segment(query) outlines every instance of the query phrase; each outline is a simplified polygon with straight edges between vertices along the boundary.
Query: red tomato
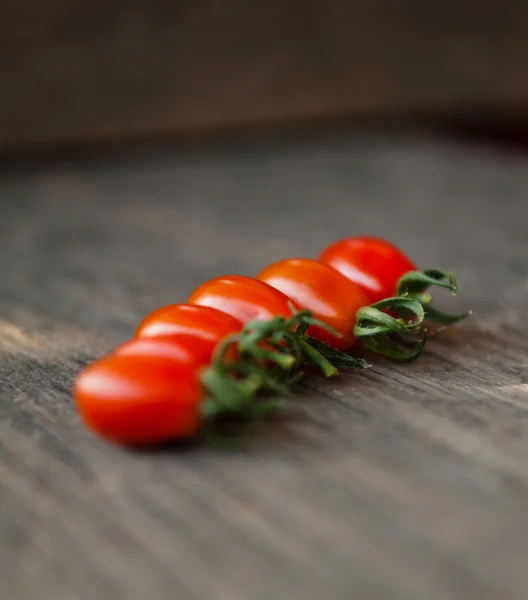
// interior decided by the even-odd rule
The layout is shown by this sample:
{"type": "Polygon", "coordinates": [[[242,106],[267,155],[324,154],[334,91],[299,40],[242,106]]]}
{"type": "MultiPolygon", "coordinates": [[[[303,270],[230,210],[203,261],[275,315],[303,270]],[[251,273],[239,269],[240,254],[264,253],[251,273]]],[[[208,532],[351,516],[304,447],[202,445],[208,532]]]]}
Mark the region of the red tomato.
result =
{"type": "Polygon", "coordinates": [[[201,338],[183,335],[175,338],[167,336],[163,337],[150,337],[131,339],[120,346],[112,353],[116,356],[148,357],[172,360],[180,364],[189,365],[190,368],[198,368],[207,365],[211,360],[212,354],[216,344],[204,343],[201,338]]]}
{"type": "Polygon", "coordinates": [[[404,273],[417,270],[416,265],[398,248],[385,240],[373,237],[356,237],[339,240],[327,247],[319,256],[319,260],[333,267],[352,281],[362,287],[369,296],[371,304],[395,295],[398,280],[404,273]]]}
{"type": "Polygon", "coordinates": [[[83,421],[92,430],[109,441],[128,446],[141,446],[189,437],[197,432],[201,424],[200,403],[204,394],[195,369],[184,363],[178,365],[176,360],[147,357],[110,355],[91,364],[78,377],[74,386],[74,398],[83,421]]]}
{"type": "Polygon", "coordinates": [[[369,299],[363,289],[329,266],[311,259],[299,258],[279,261],[267,267],[258,275],[259,279],[280,290],[302,308],[307,308],[311,310],[315,318],[323,321],[342,335],[339,337],[316,325],[311,326],[308,331],[309,335],[341,351],[349,349],[355,341],[353,330],[356,320],[356,313],[358,309],[369,304],[369,299]]]}
{"type": "Polygon", "coordinates": [[[283,316],[288,317],[292,315],[289,305],[290,299],[280,291],[259,280],[245,276],[231,275],[212,279],[198,287],[191,295],[187,301],[191,304],[212,307],[227,313],[245,323],[254,320],[269,320],[277,316],[283,316]]]}
{"type": "Polygon", "coordinates": [[[147,316],[139,325],[135,334],[135,338],[156,337],[160,336],[167,337],[195,337],[200,339],[205,346],[211,347],[211,354],[218,342],[226,336],[241,330],[243,326],[242,322],[230,315],[210,307],[185,304],[172,304],[158,309],[147,316]]]}

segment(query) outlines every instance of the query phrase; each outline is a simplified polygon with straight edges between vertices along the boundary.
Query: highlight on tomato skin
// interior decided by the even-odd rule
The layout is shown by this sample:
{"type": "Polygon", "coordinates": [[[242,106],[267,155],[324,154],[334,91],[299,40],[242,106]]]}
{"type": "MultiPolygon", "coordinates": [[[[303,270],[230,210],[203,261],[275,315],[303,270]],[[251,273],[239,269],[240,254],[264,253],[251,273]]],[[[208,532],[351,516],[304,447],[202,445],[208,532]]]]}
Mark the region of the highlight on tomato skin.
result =
{"type": "MultiPolygon", "coordinates": [[[[224,312],[240,320],[244,325],[250,321],[257,320],[270,320],[278,316],[290,317],[292,313],[290,307],[291,299],[280,291],[260,280],[246,276],[234,275],[229,275],[212,279],[199,286],[190,296],[188,300],[189,304],[212,307],[224,312]]],[[[298,308],[293,300],[293,305],[298,308]]]]}
{"type": "Polygon", "coordinates": [[[147,315],[136,329],[134,338],[159,337],[157,336],[170,337],[190,336],[202,339],[204,343],[216,344],[228,335],[238,332],[242,329],[243,323],[231,315],[211,307],[180,303],[164,306],[147,315]]]}
{"type": "Polygon", "coordinates": [[[350,280],[362,287],[369,297],[371,303],[375,303],[389,297],[394,296],[399,278],[406,273],[417,270],[417,266],[397,247],[393,244],[380,238],[368,236],[359,236],[339,240],[331,244],[320,253],[318,260],[331,266],[350,280]]]}
{"type": "MultiPolygon", "coordinates": [[[[167,336],[138,338],[127,341],[116,348],[113,353],[114,356],[120,356],[149,357],[173,361],[180,365],[198,368],[209,364],[217,344],[215,340],[210,340],[190,335],[182,335],[178,337],[167,336]]],[[[229,349],[226,358],[234,361],[237,357],[234,347],[229,349]]]]}
{"type": "Polygon", "coordinates": [[[355,342],[353,331],[356,320],[356,312],[361,308],[370,304],[369,298],[361,287],[352,282],[330,266],[315,260],[306,258],[293,258],[276,262],[261,271],[257,278],[284,293],[302,308],[307,308],[311,310],[315,318],[324,322],[339,333],[340,337],[316,325],[312,325],[308,330],[308,335],[343,352],[351,348],[355,342]]]}
{"type": "Polygon", "coordinates": [[[204,393],[197,371],[189,366],[176,364],[174,360],[148,357],[110,355],[92,363],[80,373],[74,385],[73,395],[81,419],[88,428],[106,440],[125,446],[147,446],[174,440],[186,439],[195,435],[201,426],[200,406],[204,393]]]}

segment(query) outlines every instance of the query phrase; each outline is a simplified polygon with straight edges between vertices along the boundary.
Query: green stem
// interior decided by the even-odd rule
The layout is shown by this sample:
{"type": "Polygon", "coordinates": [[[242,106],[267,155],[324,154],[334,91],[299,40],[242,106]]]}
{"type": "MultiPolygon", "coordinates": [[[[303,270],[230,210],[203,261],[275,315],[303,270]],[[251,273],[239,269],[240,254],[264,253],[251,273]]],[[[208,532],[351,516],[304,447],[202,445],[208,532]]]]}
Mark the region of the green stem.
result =
{"type": "Polygon", "coordinates": [[[338,369],[334,366],[318,351],[313,347],[303,338],[300,342],[305,359],[309,362],[318,367],[327,378],[335,376],[339,373],[338,369]]]}
{"type": "Polygon", "coordinates": [[[230,347],[236,344],[240,344],[241,335],[240,333],[236,333],[227,336],[222,340],[218,343],[213,354],[212,359],[212,363],[216,365],[222,365],[225,361],[225,356],[230,347]]]}
{"type": "MultiPolygon", "coordinates": [[[[291,369],[295,363],[295,358],[288,354],[283,354],[276,350],[268,350],[256,347],[251,350],[250,355],[255,358],[264,361],[269,361],[274,363],[281,367],[282,369],[287,370],[291,369]]],[[[243,351],[241,347],[241,352],[244,353],[244,349],[243,351]]]]}

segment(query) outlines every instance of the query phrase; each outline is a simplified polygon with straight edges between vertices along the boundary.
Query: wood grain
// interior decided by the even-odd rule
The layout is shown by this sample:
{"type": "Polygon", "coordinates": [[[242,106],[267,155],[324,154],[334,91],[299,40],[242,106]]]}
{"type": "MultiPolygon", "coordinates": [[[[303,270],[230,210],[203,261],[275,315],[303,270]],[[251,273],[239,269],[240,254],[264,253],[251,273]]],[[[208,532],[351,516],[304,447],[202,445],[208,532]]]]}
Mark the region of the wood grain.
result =
{"type": "Polygon", "coordinates": [[[17,0],[0,6],[0,150],[38,145],[72,143],[169,134],[187,135],[196,132],[290,120],[351,116],[478,113],[479,109],[508,117],[517,110],[526,115],[528,88],[525,66],[528,49],[528,0],[503,0],[500,5],[486,0],[401,1],[372,0],[319,2],[264,0],[197,1],[137,0],[17,0]]]}
{"type": "Polygon", "coordinates": [[[528,273],[527,211],[528,171],[524,160],[420,137],[352,135],[287,144],[264,142],[104,158],[65,159],[45,164],[5,163],[0,176],[0,539],[0,595],[11,600],[55,599],[143,600],[147,597],[231,600],[307,599],[438,600],[522,600],[526,597],[528,545],[528,329],[525,314],[528,273]],[[377,364],[369,373],[347,373],[335,380],[310,379],[298,392],[287,415],[262,427],[245,448],[233,453],[194,447],[147,454],[127,453],[101,443],[80,426],[69,395],[72,381],[81,366],[128,336],[145,312],[167,302],[183,300],[206,277],[227,272],[254,273],[266,263],[284,256],[314,255],[323,245],[340,236],[367,231],[392,238],[424,266],[440,266],[458,273],[460,292],[451,308],[473,308],[474,318],[434,342],[421,360],[407,365],[377,364]]]}

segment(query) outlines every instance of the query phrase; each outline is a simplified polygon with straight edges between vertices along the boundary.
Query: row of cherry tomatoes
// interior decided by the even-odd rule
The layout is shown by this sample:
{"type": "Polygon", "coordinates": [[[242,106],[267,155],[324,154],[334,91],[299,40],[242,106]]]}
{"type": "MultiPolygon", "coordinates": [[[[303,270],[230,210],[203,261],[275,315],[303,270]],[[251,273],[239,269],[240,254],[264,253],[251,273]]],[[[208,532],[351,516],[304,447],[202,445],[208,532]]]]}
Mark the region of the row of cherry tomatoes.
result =
{"type": "Polygon", "coordinates": [[[276,392],[285,391],[302,374],[305,363],[316,365],[327,377],[337,373],[336,365],[366,367],[365,362],[348,354],[360,339],[372,350],[393,358],[408,358],[419,354],[425,341],[422,324],[429,314],[445,326],[463,317],[450,317],[432,310],[430,295],[424,291],[432,283],[455,290],[454,276],[437,270],[421,272],[401,250],[386,241],[370,237],[357,237],[338,241],[326,248],[316,260],[301,258],[279,261],[267,267],[255,278],[235,275],[215,278],[199,286],[184,304],[173,304],[154,311],[141,322],[132,339],[90,365],[78,376],[74,388],[74,398],[83,421],[93,431],[111,442],[133,446],[147,445],[194,436],[204,424],[227,414],[253,418],[276,406],[276,392]],[[258,392],[270,393],[271,401],[258,400],[258,392]]]}

